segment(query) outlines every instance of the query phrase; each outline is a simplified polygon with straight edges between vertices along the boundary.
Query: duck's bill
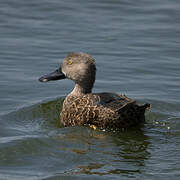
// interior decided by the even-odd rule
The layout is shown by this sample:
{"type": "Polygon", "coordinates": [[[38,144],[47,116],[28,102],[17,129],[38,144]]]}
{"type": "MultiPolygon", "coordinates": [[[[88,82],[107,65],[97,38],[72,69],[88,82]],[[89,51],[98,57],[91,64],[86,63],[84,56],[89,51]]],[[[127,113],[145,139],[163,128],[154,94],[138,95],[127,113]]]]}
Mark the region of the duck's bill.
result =
{"type": "Polygon", "coordinates": [[[62,73],[61,69],[58,69],[53,72],[43,76],[40,78],[39,79],[40,82],[46,82],[50,81],[57,80],[65,79],[67,77],[63,74],[65,73],[62,73]]]}

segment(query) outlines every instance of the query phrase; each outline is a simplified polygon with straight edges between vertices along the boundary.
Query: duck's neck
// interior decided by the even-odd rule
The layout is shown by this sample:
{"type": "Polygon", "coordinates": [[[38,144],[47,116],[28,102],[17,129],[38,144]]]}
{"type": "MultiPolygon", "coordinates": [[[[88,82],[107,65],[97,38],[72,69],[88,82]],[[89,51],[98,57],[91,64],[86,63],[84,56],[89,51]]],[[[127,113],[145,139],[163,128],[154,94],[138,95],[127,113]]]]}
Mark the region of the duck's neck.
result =
{"type": "Polygon", "coordinates": [[[93,92],[92,91],[92,89],[93,85],[89,85],[89,84],[85,86],[84,86],[80,84],[78,84],[76,83],[74,88],[72,92],[71,91],[70,95],[79,96],[93,92]]]}

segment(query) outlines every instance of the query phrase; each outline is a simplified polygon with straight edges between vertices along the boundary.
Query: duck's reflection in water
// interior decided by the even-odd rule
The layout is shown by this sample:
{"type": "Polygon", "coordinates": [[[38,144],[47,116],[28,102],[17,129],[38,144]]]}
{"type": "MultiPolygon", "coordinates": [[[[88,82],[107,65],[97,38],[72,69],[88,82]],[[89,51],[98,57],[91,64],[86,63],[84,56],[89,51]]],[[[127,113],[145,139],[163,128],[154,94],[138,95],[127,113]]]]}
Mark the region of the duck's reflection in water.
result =
{"type": "Polygon", "coordinates": [[[135,175],[140,174],[143,169],[145,165],[145,161],[151,156],[147,149],[150,143],[149,141],[149,137],[144,134],[143,128],[134,128],[130,130],[118,131],[114,132],[110,131],[109,132],[105,131],[93,130],[89,128],[81,127],[74,127],[66,134],[64,136],[58,137],[59,140],[63,138],[63,141],[70,141],[71,145],[66,146],[64,150],[70,151],[72,154],[76,154],[79,159],[76,166],[71,173],[76,174],[104,175],[121,174],[124,176],[131,176],[135,175]]]}

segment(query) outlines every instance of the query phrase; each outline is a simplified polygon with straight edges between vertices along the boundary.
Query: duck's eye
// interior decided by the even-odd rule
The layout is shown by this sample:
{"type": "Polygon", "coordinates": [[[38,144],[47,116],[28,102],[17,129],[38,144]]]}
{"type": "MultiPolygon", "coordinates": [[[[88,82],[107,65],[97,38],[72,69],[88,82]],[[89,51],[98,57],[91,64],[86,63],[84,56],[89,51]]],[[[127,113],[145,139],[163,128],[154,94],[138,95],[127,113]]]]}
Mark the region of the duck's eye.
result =
{"type": "Polygon", "coordinates": [[[70,65],[73,63],[72,60],[69,60],[68,63],[70,65]]]}

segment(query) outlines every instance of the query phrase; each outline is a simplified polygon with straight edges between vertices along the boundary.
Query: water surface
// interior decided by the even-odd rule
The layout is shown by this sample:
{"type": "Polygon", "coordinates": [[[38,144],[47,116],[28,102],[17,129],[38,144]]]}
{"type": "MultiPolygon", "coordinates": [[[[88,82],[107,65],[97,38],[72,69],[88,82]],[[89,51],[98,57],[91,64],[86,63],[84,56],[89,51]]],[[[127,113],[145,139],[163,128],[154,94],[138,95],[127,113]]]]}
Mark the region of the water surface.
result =
{"type": "Polygon", "coordinates": [[[17,0],[1,0],[0,5],[0,77],[0,160],[0,179],[7,180],[35,179],[54,180],[61,179],[65,180],[76,179],[139,179],[170,179],[175,180],[180,178],[180,160],[179,156],[180,142],[180,99],[179,85],[180,79],[180,53],[179,49],[180,39],[180,1],[156,0],[146,1],[116,0],[84,1],[33,0],[29,1],[17,0]],[[91,54],[96,59],[97,67],[97,79],[94,88],[94,92],[110,91],[124,94],[142,103],[148,102],[152,104],[152,109],[146,113],[146,124],[141,128],[135,128],[119,132],[95,131],[86,127],[73,127],[63,128],[58,120],[59,111],[63,100],[73,87],[73,83],[67,80],[42,84],[37,80],[40,76],[57,68],[64,57],[70,52],[85,52],[91,54]]]}

